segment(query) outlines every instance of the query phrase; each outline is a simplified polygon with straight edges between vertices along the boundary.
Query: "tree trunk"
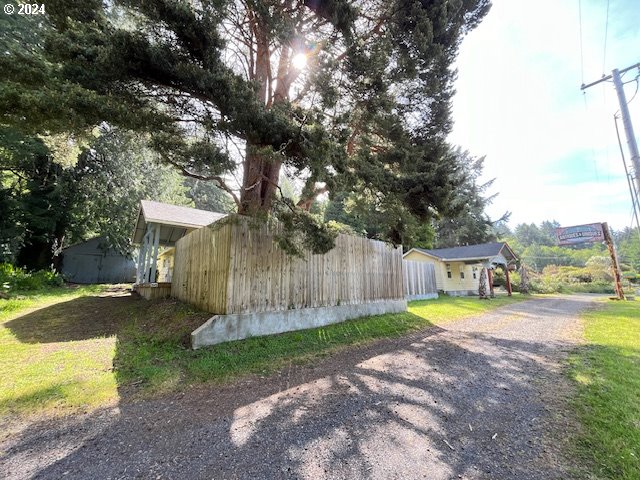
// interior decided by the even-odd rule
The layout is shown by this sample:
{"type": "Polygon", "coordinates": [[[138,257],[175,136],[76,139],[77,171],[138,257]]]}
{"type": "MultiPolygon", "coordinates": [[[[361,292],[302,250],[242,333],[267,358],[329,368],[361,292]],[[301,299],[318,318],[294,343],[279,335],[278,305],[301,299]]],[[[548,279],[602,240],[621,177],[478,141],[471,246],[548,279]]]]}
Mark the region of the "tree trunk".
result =
{"type": "Polygon", "coordinates": [[[489,294],[491,298],[495,297],[494,283],[493,276],[493,270],[489,269],[487,269],[488,280],[489,294]]]}
{"type": "Polygon", "coordinates": [[[487,268],[483,267],[480,272],[479,285],[478,294],[480,299],[487,299],[489,298],[487,294],[487,282],[488,284],[487,277],[488,277],[487,272],[487,268]]]}
{"type": "MultiPolygon", "coordinates": [[[[243,181],[240,197],[239,214],[252,215],[271,210],[279,179],[282,162],[277,155],[271,155],[268,146],[247,141],[243,181]]],[[[291,70],[291,61],[292,51],[289,46],[283,46],[281,51],[276,74],[274,90],[270,59],[271,55],[269,38],[266,31],[253,13],[250,17],[256,45],[256,52],[255,71],[249,76],[258,86],[257,95],[268,109],[279,103],[288,101],[290,86],[297,76],[291,70]]]]}
{"type": "Polygon", "coordinates": [[[512,288],[510,278],[510,273],[508,265],[505,267],[504,268],[506,280],[506,287],[508,295],[508,296],[512,296],[512,288]]]}
{"type": "Polygon", "coordinates": [[[520,268],[520,293],[523,294],[529,294],[530,285],[529,281],[527,268],[524,263],[523,263],[520,268]]]}
{"type": "Polygon", "coordinates": [[[281,166],[281,162],[269,155],[264,153],[264,146],[247,143],[244,165],[244,173],[243,182],[240,199],[240,206],[239,213],[246,215],[254,215],[261,212],[266,212],[270,211],[278,184],[281,166]]]}

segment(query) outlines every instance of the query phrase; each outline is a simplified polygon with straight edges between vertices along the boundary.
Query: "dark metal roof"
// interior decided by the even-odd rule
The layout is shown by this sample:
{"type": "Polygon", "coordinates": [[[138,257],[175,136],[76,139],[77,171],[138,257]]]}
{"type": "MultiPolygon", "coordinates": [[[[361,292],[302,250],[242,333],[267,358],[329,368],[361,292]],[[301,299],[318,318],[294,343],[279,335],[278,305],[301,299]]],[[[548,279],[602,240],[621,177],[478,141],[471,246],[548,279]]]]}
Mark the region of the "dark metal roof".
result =
{"type": "Polygon", "coordinates": [[[438,249],[427,249],[415,248],[414,250],[424,253],[443,260],[469,260],[476,259],[481,260],[490,258],[501,254],[509,261],[516,259],[515,255],[506,242],[493,242],[481,244],[438,249]]]}

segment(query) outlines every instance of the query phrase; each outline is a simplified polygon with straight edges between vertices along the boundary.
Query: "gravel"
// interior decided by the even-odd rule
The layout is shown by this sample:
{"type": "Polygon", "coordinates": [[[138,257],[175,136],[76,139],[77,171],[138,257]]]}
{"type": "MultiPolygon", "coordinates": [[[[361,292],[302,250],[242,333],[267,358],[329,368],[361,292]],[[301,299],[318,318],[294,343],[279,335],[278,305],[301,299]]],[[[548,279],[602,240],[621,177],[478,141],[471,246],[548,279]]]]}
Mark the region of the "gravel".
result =
{"type": "Polygon", "coordinates": [[[347,348],[311,366],[292,366],[268,378],[254,377],[227,385],[190,388],[178,395],[132,402],[123,390],[118,407],[70,417],[29,423],[0,435],[0,478],[23,479],[225,478],[376,479],[549,479],[570,477],[570,461],[563,452],[575,427],[565,400],[572,390],[562,371],[563,360],[580,338],[580,323],[576,314],[589,307],[593,297],[575,296],[534,299],[504,307],[488,314],[432,328],[405,337],[380,341],[368,346],[347,348]]]}

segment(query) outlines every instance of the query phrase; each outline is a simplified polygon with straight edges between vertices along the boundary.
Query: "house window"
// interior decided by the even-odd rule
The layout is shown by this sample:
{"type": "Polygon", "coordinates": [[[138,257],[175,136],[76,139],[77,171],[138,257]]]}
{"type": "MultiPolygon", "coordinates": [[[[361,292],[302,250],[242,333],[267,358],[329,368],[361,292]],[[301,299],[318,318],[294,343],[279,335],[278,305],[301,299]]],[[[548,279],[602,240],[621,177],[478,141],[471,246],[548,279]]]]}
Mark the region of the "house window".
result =
{"type": "Polygon", "coordinates": [[[472,267],[472,273],[473,279],[477,279],[477,267],[472,267]]]}
{"type": "Polygon", "coordinates": [[[447,272],[447,276],[448,278],[452,278],[451,266],[448,262],[446,265],[447,272]]]}
{"type": "Polygon", "coordinates": [[[463,279],[465,278],[465,275],[463,271],[461,271],[460,274],[460,278],[463,279]]]}
{"type": "Polygon", "coordinates": [[[464,265],[460,265],[459,269],[460,271],[460,278],[463,279],[465,278],[464,265]]]}

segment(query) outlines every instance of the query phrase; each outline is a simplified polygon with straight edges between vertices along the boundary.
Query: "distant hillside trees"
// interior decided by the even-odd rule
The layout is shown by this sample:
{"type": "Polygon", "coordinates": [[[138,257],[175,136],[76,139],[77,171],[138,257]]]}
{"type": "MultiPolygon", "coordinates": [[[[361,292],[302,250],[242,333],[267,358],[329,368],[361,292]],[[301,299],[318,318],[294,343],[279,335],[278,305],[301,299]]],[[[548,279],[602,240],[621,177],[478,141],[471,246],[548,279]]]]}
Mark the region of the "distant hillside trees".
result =
{"type": "Polygon", "coordinates": [[[637,228],[626,228],[623,230],[618,232],[614,232],[614,239],[617,245],[620,261],[624,264],[630,265],[636,272],[640,272],[640,236],[637,228]]]}
{"type": "MultiPolygon", "coordinates": [[[[567,291],[613,293],[611,261],[607,248],[603,244],[597,243],[593,244],[589,243],[573,246],[558,246],[554,230],[561,225],[556,220],[545,221],[538,225],[525,223],[517,225],[512,232],[505,228],[499,239],[507,241],[519,257],[521,264],[525,264],[532,272],[531,285],[532,290],[545,293],[567,291]]],[[[626,284],[640,282],[640,240],[636,229],[627,229],[612,233],[626,284]]]]}

